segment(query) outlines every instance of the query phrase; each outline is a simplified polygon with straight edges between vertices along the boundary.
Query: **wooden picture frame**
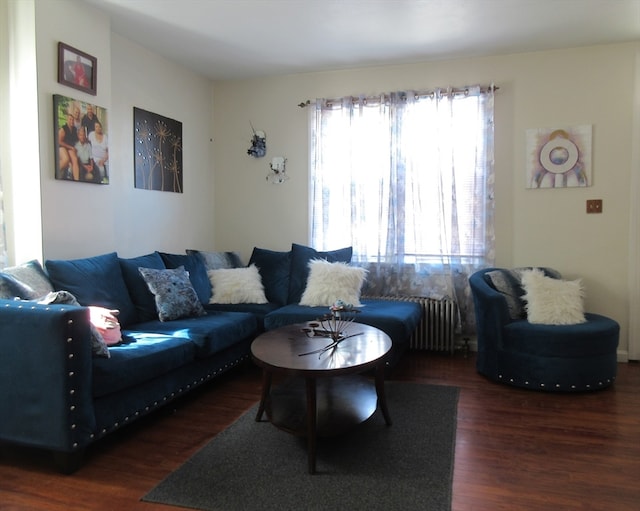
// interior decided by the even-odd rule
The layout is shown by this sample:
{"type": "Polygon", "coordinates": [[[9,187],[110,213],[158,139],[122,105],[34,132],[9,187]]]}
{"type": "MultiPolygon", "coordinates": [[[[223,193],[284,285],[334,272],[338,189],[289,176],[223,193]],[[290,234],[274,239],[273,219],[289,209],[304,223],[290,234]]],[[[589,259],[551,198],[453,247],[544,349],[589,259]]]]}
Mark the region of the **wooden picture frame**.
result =
{"type": "Polygon", "coordinates": [[[58,82],[62,84],[82,91],[92,95],[96,95],[97,89],[97,58],[59,41],[58,46],[58,82]]]}

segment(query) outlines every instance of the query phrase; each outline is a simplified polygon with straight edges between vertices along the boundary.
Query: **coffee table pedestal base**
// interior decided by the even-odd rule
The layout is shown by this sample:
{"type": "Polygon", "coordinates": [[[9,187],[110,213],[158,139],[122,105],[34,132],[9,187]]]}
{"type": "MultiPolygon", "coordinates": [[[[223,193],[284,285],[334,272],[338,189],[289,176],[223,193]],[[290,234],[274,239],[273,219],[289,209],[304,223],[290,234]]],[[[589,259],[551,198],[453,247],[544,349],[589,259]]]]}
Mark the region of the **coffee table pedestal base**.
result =
{"type": "Polygon", "coordinates": [[[391,424],[384,396],[383,382],[378,386],[374,380],[360,375],[341,376],[328,378],[291,378],[269,390],[270,385],[269,376],[265,375],[263,398],[256,420],[261,420],[263,410],[273,425],[292,434],[307,437],[308,445],[308,457],[309,473],[315,473],[316,446],[316,437],[330,437],[344,433],[371,417],[380,403],[387,425],[391,424]]]}

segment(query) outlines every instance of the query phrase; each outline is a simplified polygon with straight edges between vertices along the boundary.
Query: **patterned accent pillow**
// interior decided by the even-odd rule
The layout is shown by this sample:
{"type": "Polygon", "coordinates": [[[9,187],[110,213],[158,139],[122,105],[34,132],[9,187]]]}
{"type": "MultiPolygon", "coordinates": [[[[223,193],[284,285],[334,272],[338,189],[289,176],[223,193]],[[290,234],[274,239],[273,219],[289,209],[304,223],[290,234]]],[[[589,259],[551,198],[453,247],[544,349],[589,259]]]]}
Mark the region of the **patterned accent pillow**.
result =
{"type": "Polygon", "coordinates": [[[243,266],[239,254],[235,252],[210,252],[191,249],[187,249],[186,253],[190,255],[196,255],[201,258],[207,270],[238,268],[243,266]]]}
{"type": "Polygon", "coordinates": [[[486,273],[493,287],[504,296],[506,300],[510,318],[516,320],[526,318],[526,313],[524,303],[522,299],[524,291],[521,285],[519,271],[513,270],[500,269],[486,273]]]}
{"type": "Polygon", "coordinates": [[[207,273],[207,269],[201,258],[195,254],[173,254],[160,252],[160,255],[167,269],[173,269],[183,265],[188,274],[191,282],[199,298],[201,303],[208,303],[212,293],[211,286],[207,273]]]}
{"type": "MultiPolygon", "coordinates": [[[[521,281],[523,273],[535,269],[532,267],[520,267],[511,270],[505,269],[498,269],[487,273],[490,282],[496,290],[504,295],[506,300],[510,318],[514,320],[525,319],[527,316],[527,312],[523,298],[525,291],[521,281]]],[[[552,268],[540,267],[539,269],[545,276],[557,279],[561,279],[561,274],[552,268]]]]}
{"type": "Polygon", "coordinates": [[[32,293],[27,296],[20,296],[24,299],[34,299],[45,296],[48,293],[54,291],[54,287],[39,261],[34,259],[21,265],[5,268],[1,271],[6,274],[10,275],[31,289],[32,293]]]}
{"type": "Polygon", "coordinates": [[[149,289],[154,294],[159,321],[168,321],[186,317],[202,316],[206,314],[184,266],[173,269],[167,269],[163,270],[146,268],[138,268],[149,289]]]}
{"type": "Polygon", "coordinates": [[[5,299],[12,299],[16,298],[23,299],[34,299],[35,291],[29,286],[9,274],[4,273],[0,273],[0,298],[5,299]]]}

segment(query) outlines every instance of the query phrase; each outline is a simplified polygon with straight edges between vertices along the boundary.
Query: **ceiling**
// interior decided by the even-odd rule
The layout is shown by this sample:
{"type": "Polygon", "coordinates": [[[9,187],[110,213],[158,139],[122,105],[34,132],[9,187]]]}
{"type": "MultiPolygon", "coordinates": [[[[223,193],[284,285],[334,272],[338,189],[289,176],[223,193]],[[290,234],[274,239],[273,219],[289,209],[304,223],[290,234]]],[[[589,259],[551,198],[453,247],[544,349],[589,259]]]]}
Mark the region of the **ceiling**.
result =
{"type": "Polygon", "coordinates": [[[113,31],[214,80],[242,79],[263,76],[513,53],[640,40],[640,0],[81,0],[109,13],[113,31]]]}

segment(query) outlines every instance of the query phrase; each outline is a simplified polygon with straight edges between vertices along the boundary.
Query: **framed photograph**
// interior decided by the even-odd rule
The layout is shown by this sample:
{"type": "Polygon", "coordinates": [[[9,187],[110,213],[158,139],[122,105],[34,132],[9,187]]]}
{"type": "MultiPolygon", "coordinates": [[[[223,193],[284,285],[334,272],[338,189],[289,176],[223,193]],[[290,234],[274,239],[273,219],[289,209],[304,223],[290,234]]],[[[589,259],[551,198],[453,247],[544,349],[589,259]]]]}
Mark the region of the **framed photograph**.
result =
{"type": "Polygon", "coordinates": [[[59,180],[75,181],[98,184],[109,184],[109,148],[108,121],[107,109],[91,103],[60,95],[54,95],[54,127],[55,169],[55,178],[59,180]]]}
{"type": "Polygon", "coordinates": [[[134,107],[134,182],[135,188],[179,193],[183,193],[182,126],[182,122],[134,107]]]}
{"type": "Polygon", "coordinates": [[[64,85],[83,91],[92,95],[96,95],[97,85],[97,59],[81,51],[67,45],[59,41],[58,48],[58,82],[64,85]]]}

